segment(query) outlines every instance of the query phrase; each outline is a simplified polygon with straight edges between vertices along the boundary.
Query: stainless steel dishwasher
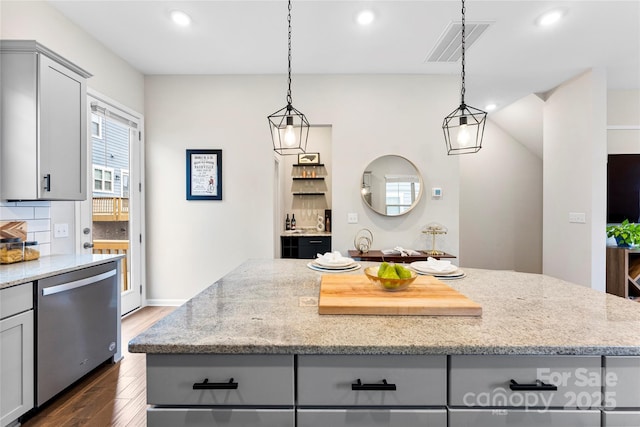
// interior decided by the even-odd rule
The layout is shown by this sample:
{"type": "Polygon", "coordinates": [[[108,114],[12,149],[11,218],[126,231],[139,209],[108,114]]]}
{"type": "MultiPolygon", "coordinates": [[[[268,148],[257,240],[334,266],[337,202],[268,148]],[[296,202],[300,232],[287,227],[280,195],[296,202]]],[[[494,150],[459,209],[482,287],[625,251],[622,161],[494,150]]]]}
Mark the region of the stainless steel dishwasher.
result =
{"type": "Polygon", "coordinates": [[[118,296],[117,262],[108,263],[49,277],[38,281],[36,314],[37,318],[36,357],[36,406],[41,405],[105,361],[112,359],[117,349],[117,310],[118,296]]]}

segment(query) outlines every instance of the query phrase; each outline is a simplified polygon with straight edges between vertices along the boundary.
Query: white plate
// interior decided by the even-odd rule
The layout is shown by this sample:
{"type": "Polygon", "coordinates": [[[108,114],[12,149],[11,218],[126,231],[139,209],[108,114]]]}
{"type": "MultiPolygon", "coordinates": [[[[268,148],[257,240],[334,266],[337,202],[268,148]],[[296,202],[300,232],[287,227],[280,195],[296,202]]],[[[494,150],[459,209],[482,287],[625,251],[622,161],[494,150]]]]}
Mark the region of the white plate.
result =
{"type": "Polygon", "coordinates": [[[444,275],[455,272],[458,268],[455,264],[450,264],[447,269],[443,270],[444,269],[437,269],[433,268],[433,263],[426,261],[414,261],[409,266],[417,272],[422,273],[433,274],[444,275]]]}
{"type": "Polygon", "coordinates": [[[340,268],[349,266],[355,263],[353,259],[345,257],[330,261],[328,261],[322,258],[317,258],[313,261],[318,265],[327,268],[340,268]]]}
{"type": "Polygon", "coordinates": [[[444,274],[439,274],[429,273],[423,272],[416,270],[417,273],[421,275],[429,275],[434,277],[438,279],[445,280],[459,279],[460,278],[466,277],[466,273],[461,269],[456,269],[456,271],[450,273],[444,274]]]}
{"type": "Polygon", "coordinates": [[[312,262],[311,262],[307,264],[307,267],[311,269],[316,271],[323,272],[337,273],[353,271],[358,269],[362,267],[360,264],[356,263],[350,266],[337,269],[335,268],[325,268],[312,262]]]}

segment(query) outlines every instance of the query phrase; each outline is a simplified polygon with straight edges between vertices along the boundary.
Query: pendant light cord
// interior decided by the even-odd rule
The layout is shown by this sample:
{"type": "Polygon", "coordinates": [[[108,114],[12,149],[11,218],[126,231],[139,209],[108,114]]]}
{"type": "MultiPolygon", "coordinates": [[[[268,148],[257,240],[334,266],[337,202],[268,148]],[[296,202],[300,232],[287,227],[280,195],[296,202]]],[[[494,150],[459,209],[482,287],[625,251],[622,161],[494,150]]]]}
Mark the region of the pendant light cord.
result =
{"type": "Polygon", "coordinates": [[[292,103],[291,88],[291,73],[292,51],[292,45],[291,41],[292,37],[291,14],[291,10],[292,8],[291,4],[291,0],[288,0],[288,18],[287,16],[288,23],[288,83],[287,98],[286,96],[288,107],[290,107],[292,103]]]}
{"type": "Polygon", "coordinates": [[[464,97],[465,95],[465,10],[465,0],[462,0],[462,11],[461,9],[462,17],[462,24],[461,33],[462,37],[461,48],[461,63],[462,65],[461,78],[462,83],[461,88],[461,104],[465,105],[464,97]]]}

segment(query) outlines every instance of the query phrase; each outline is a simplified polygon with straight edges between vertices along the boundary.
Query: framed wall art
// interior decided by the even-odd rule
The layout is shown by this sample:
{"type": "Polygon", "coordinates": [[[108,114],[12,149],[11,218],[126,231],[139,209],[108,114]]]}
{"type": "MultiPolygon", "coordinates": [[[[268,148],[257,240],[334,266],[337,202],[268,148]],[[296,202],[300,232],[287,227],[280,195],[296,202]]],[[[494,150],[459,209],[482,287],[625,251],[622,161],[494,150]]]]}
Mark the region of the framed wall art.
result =
{"type": "Polygon", "coordinates": [[[298,164],[309,164],[311,165],[316,164],[320,164],[320,153],[299,153],[298,156],[298,164]]]}
{"type": "Polygon", "coordinates": [[[186,149],[186,200],[222,200],[222,150],[218,149],[186,149]]]}

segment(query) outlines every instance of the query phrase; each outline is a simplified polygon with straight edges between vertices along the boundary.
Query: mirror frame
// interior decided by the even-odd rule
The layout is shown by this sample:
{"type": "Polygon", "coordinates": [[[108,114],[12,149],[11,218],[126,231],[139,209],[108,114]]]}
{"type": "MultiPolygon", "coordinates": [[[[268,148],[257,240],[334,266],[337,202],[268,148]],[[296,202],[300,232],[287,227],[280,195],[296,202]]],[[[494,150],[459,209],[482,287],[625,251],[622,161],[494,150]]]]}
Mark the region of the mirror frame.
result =
{"type": "Polygon", "coordinates": [[[377,214],[387,217],[398,217],[409,213],[417,206],[422,198],[424,191],[424,184],[422,175],[416,165],[408,159],[402,156],[394,154],[387,154],[378,157],[369,162],[361,176],[360,191],[362,200],[367,207],[377,214]],[[415,171],[419,180],[420,190],[414,202],[406,211],[393,215],[378,211],[366,200],[364,191],[362,191],[364,186],[364,176],[367,171],[370,170],[370,166],[376,161],[386,157],[396,157],[405,161],[416,170],[415,171]]]}

